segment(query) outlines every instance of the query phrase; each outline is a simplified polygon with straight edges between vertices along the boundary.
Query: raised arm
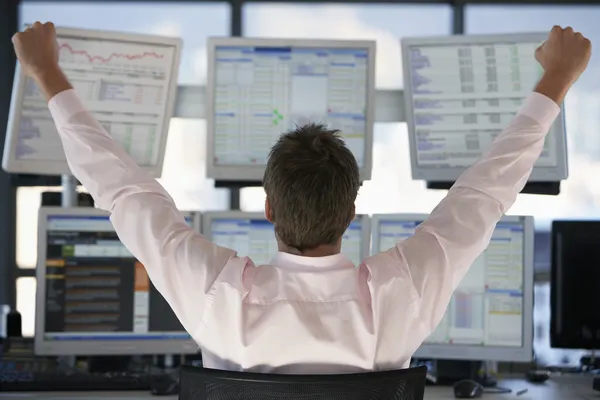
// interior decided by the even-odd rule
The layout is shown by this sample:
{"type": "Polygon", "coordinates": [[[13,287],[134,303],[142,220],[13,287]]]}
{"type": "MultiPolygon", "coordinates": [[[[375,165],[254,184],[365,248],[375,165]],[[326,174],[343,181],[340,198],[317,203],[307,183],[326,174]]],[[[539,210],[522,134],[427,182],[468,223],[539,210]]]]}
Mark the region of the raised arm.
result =
{"type": "Polygon", "coordinates": [[[110,212],[112,223],[120,239],[136,258],[144,265],[153,283],[170,305],[187,331],[192,335],[199,328],[209,290],[228,260],[236,254],[232,251],[212,244],[188,226],[169,195],[157,181],[146,174],[122,148],[116,144],[100,124],[84,107],[59,67],[56,49],[56,37],[53,24],[35,24],[32,28],[16,35],[13,40],[18,57],[26,73],[33,78],[49,100],[49,108],[60,136],[68,163],[72,172],[89,191],[99,207],[110,212]]]}
{"type": "Polygon", "coordinates": [[[420,316],[426,329],[431,332],[442,318],[453,292],[473,262],[487,247],[497,223],[503,215],[513,204],[529,177],[535,162],[541,153],[546,135],[560,110],[559,106],[570,87],[587,66],[591,51],[590,42],[570,28],[553,27],[547,41],[536,51],[536,57],[546,72],[511,123],[495,141],[488,151],[462,175],[426,221],[417,228],[415,235],[386,252],[386,256],[395,257],[401,266],[405,266],[415,289],[420,316]]]}

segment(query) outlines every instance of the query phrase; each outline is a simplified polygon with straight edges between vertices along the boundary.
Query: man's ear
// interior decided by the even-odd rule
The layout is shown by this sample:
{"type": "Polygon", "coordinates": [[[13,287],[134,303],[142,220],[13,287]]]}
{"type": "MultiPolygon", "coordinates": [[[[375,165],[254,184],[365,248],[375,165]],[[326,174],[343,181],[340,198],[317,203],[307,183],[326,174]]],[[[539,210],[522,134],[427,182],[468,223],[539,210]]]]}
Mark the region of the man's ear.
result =
{"type": "Polygon", "coordinates": [[[270,203],[268,198],[266,198],[265,201],[265,216],[267,220],[271,223],[274,223],[274,220],[270,203]]]}

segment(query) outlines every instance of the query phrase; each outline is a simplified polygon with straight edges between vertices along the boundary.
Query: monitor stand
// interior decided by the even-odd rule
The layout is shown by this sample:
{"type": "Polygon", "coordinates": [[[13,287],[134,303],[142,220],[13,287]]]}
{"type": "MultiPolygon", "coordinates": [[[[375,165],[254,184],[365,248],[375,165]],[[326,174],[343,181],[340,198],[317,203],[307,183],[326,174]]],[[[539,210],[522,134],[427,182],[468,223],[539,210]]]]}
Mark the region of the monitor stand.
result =
{"type": "Polygon", "coordinates": [[[229,189],[230,193],[230,201],[229,210],[241,210],[241,190],[246,187],[262,187],[262,181],[229,181],[215,180],[215,188],[224,188],[229,189]]]}
{"type": "MultiPolygon", "coordinates": [[[[523,194],[554,195],[559,195],[561,182],[557,181],[558,182],[527,182],[524,188],[521,192],[523,194]]],[[[455,182],[441,182],[427,181],[426,184],[427,189],[442,190],[449,190],[455,182]]]]}
{"type": "Polygon", "coordinates": [[[497,385],[496,379],[485,372],[485,368],[484,362],[480,361],[462,360],[439,360],[415,360],[415,365],[427,365],[429,369],[429,373],[435,380],[435,384],[440,385],[452,385],[459,381],[466,379],[476,381],[486,388],[493,387],[497,385]]]}
{"type": "MultiPolygon", "coordinates": [[[[47,206],[60,207],[62,204],[62,192],[42,192],[42,206],[47,207],[47,206]]],[[[80,207],[94,207],[94,202],[90,194],[84,193],[77,193],[77,203],[73,206],[80,207]]]]}
{"type": "MultiPolygon", "coordinates": [[[[230,193],[230,205],[229,209],[234,211],[241,210],[241,189],[249,187],[261,187],[263,186],[261,181],[233,181],[215,180],[215,188],[222,188],[229,189],[230,193]]],[[[362,186],[363,182],[361,180],[360,185],[362,186]]]]}
{"type": "Polygon", "coordinates": [[[125,372],[129,371],[132,358],[131,356],[94,356],[88,358],[88,373],[112,373],[125,372]]]}
{"type": "Polygon", "coordinates": [[[247,187],[262,187],[262,181],[233,181],[215,180],[215,188],[220,188],[235,189],[240,190],[247,187]]]}
{"type": "Polygon", "coordinates": [[[580,359],[580,365],[582,369],[582,370],[586,371],[595,370],[599,370],[600,368],[600,359],[596,355],[595,350],[591,350],[590,354],[582,356],[580,359]]]}

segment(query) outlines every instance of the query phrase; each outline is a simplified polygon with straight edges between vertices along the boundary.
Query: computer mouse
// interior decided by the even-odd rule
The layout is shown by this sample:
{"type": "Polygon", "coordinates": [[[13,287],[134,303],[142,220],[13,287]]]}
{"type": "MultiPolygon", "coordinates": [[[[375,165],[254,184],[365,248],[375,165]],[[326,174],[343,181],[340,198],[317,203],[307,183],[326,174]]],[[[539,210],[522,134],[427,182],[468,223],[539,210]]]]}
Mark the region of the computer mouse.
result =
{"type": "Polygon", "coordinates": [[[179,394],[179,382],[175,380],[169,379],[162,379],[153,381],[150,385],[152,395],[165,396],[175,395],[179,394]]]}
{"type": "Polygon", "coordinates": [[[471,380],[461,380],[454,385],[453,388],[455,398],[469,399],[478,398],[482,397],[483,391],[483,386],[476,382],[471,380]]]}
{"type": "Polygon", "coordinates": [[[529,370],[526,374],[526,380],[531,383],[542,383],[547,381],[550,377],[550,371],[542,370],[537,370],[533,369],[535,370],[529,370]]]}

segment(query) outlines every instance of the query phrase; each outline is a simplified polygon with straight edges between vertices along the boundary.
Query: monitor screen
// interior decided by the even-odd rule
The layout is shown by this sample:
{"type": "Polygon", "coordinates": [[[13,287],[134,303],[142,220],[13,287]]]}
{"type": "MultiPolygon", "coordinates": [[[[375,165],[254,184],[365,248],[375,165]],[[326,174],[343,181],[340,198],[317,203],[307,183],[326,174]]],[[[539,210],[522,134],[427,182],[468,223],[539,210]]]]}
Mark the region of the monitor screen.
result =
{"type": "MultiPolygon", "coordinates": [[[[43,208],[40,217],[40,249],[37,273],[38,289],[35,346],[36,354],[49,355],[67,354],[74,355],[195,353],[197,346],[182,326],[166,301],[150,281],[143,265],[137,261],[119,240],[107,215],[100,210],[88,209],[63,209],[43,208]]],[[[189,225],[198,230],[197,216],[186,212],[186,219],[189,225]]]]}
{"type": "Polygon", "coordinates": [[[332,129],[338,129],[358,162],[362,180],[370,179],[374,93],[374,73],[375,43],[366,41],[343,41],[213,38],[209,40],[208,105],[208,139],[207,173],[209,177],[221,180],[262,180],[270,148],[281,134],[308,123],[321,123],[332,129]]]}
{"type": "MultiPolygon", "coordinates": [[[[436,358],[511,361],[530,361],[532,356],[532,322],[533,272],[533,223],[531,217],[505,217],[497,225],[487,249],[475,261],[453,295],[447,310],[440,324],[414,355],[418,358],[436,358]]],[[[426,215],[374,216],[373,234],[374,251],[384,251],[414,234],[416,227],[426,219],[426,215]]]]}
{"type": "Polygon", "coordinates": [[[354,220],[346,230],[342,238],[342,247],[341,252],[352,261],[355,266],[359,266],[363,259],[369,255],[370,235],[368,223],[368,217],[364,216],[360,216],[354,220]]]}
{"type": "Polygon", "coordinates": [[[235,250],[241,256],[248,256],[257,266],[268,264],[277,252],[277,244],[275,239],[273,226],[270,222],[263,218],[249,217],[225,218],[213,218],[212,221],[210,234],[213,242],[220,246],[235,250]]]}
{"type": "MultiPolygon", "coordinates": [[[[453,36],[437,38],[407,38],[402,41],[404,66],[405,103],[409,135],[413,178],[427,181],[452,182],[486,151],[497,136],[511,121],[532,91],[544,71],[534,57],[535,50],[547,37],[547,33],[541,34],[533,33],[518,35],[453,36]]],[[[568,176],[564,120],[561,114],[552,127],[531,176],[530,181],[560,181],[568,176]]]]}
{"type": "MultiPolygon", "coordinates": [[[[203,233],[218,245],[237,251],[239,256],[247,256],[257,265],[268,265],[278,251],[273,225],[267,221],[262,213],[226,212],[224,213],[212,213],[204,214],[203,223],[203,233]]],[[[355,265],[359,265],[368,253],[369,239],[369,229],[368,217],[358,216],[351,224],[343,236],[342,245],[342,253],[348,257],[355,265]]]]}
{"type": "Polygon", "coordinates": [[[600,241],[600,221],[589,220],[585,221],[580,220],[560,221],[555,220],[552,224],[552,251],[550,296],[551,300],[550,333],[550,343],[553,348],[580,349],[597,349],[600,345],[600,309],[598,305],[597,291],[600,280],[600,252],[598,248],[600,241]]]}
{"type": "MultiPolygon", "coordinates": [[[[84,104],[107,131],[133,158],[146,171],[157,177],[161,176],[169,122],[174,110],[180,49],[180,39],[137,35],[57,28],[59,47],[59,63],[84,104]]],[[[7,140],[3,162],[3,166],[7,171],[17,173],[54,174],[66,174],[70,172],[66,162],[62,146],[44,96],[33,80],[25,76],[19,69],[15,80],[7,140]]]]}

